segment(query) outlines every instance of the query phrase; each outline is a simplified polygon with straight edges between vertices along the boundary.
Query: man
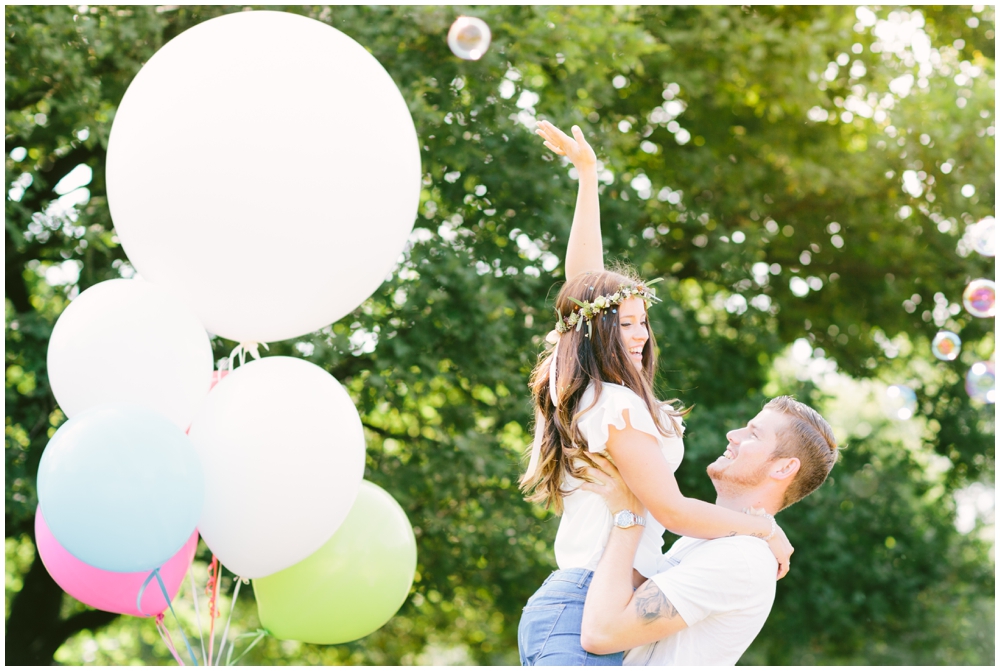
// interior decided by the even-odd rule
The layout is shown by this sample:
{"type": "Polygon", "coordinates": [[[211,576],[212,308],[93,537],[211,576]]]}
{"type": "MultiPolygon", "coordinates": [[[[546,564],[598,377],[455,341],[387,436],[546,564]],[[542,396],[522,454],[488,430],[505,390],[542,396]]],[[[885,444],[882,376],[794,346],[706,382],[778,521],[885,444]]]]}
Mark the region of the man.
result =
{"type": "MultiPolygon", "coordinates": [[[[773,603],[778,565],[765,540],[745,535],[708,540],[680,538],[663,558],[657,574],[633,591],[633,558],[644,527],[636,525],[614,527],[587,596],[582,625],[582,645],[589,653],[602,654],[626,650],[625,665],[734,665],[762,628],[773,603]]],[[[815,410],[787,396],[771,400],[746,427],[729,432],[727,451],[706,469],[717,491],[717,505],[744,512],[773,515],[820,487],[839,455],[831,427],[815,410]]],[[[644,509],[609,461],[597,458],[604,472],[592,468],[588,474],[594,480],[583,488],[603,495],[613,514],[625,510],[644,515],[644,509]]]]}

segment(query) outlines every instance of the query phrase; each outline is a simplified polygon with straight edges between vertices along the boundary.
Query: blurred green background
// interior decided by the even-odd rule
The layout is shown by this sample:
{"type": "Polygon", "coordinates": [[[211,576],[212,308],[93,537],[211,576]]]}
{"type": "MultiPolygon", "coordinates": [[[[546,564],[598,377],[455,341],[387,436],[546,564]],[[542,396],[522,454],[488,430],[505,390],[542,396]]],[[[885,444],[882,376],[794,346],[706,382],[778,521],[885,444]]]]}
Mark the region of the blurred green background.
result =
{"type": "MultiPolygon", "coordinates": [[[[516,486],[531,419],[526,380],[554,318],[550,301],[558,285],[576,190],[572,170],[546,152],[532,130],[538,118],[582,127],[602,160],[602,213],[607,253],[665,281],[650,316],[660,347],[659,394],[692,405],[680,482],[687,495],[713,500],[704,467],[724,450],[724,433],[754,415],[768,396],[792,392],[828,416],[844,449],[842,461],[820,491],[782,514],[782,524],[796,548],[794,571],[780,583],[769,622],[741,661],[752,664],[993,664],[995,655],[993,495],[995,406],[970,401],[962,385],[966,369],[994,355],[993,321],[973,318],[960,305],[969,279],[995,276],[993,260],[969,251],[965,228],[995,211],[995,27],[993,7],[282,7],[330,24],[367,47],[389,71],[409,104],[422,145],[423,191],[411,245],[393,276],[353,314],[306,338],[271,345],[271,353],[303,357],[327,369],[350,390],[367,430],[367,478],[389,491],[405,509],[418,537],[418,569],[411,596],[387,626],[358,642],[325,647],[267,638],[242,660],[254,664],[517,664],[516,631],[521,606],[554,566],[552,544],[558,519],[524,502],[516,486]],[[493,31],[493,45],[479,62],[452,56],[444,36],[460,13],[484,18],[493,31]],[[905,383],[918,395],[915,416],[904,421],[886,414],[885,388],[905,383]],[[938,362],[928,344],[940,327],[960,333],[965,350],[955,363],[938,362]]],[[[48,438],[65,419],[47,386],[45,352],[52,325],[71,297],[97,282],[135,274],[116,239],[107,206],[104,167],[107,139],[118,103],[141,65],[163,44],[190,26],[241,7],[100,7],[6,6],[5,435],[6,662],[10,664],[173,664],[151,621],[92,611],[62,593],[43,569],[32,545],[36,466],[48,438]]],[[[244,588],[234,609],[231,637],[258,628],[252,589],[244,588]]],[[[197,637],[190,593],[185,586],[177,602],[184,630],[197,637]]],[[[203,544],[193,572],[203,587],[209,554],[203,544]]],[[[228,616],[231,574],[223,581],[222,618],[228,616]]],[[[236,344],[215,339],[217,359],[236,344]]]]}

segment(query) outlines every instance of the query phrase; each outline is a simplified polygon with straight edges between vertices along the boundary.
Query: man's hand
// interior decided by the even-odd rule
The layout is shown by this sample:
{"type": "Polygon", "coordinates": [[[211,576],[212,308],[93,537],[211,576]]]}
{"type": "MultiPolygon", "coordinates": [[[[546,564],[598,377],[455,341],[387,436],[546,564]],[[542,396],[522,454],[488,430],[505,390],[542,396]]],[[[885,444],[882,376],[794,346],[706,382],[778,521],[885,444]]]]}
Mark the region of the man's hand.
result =
{"type": "Polygon", "coordinates": [[[581,174],[586,170],[596,170],[596,154],[584,137],[581,129],[575,124],[572,128],[573,137],[569,136],[549,122],[544,120],[539,122],[535,132],[545,140],[544,145],[558,155],[567,157],[581,174]]]}
{"type": "Polygon", "coordinates": [[[587,467],[584,473],[586,478],[580,488],[600,495],[605,501],[610,511],[614,513],[627,509],[640,516],[646,516],[645,507],[623,481],[619,472],[612,462],[603,456],[596,454],[590,456],[599,468],[587,467]]]}

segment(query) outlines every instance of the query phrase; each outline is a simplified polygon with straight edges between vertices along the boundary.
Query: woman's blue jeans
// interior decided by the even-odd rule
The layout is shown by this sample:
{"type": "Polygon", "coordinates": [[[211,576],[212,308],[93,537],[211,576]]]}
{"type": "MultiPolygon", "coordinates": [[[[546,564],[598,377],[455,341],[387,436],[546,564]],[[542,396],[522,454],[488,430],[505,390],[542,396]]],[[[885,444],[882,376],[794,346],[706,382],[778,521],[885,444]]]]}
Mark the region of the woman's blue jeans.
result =
{"type": "Polygon", "coordinates": [[[518,643],[521,665],[526,666],[622,666],[623,652],[606,655],[598,655],[587,652],[581,647],[581,630],[585,598],[593,576],[593,571],[578,568],[554,571],[529,600],[523,611],[518,630],[518,643]]]}

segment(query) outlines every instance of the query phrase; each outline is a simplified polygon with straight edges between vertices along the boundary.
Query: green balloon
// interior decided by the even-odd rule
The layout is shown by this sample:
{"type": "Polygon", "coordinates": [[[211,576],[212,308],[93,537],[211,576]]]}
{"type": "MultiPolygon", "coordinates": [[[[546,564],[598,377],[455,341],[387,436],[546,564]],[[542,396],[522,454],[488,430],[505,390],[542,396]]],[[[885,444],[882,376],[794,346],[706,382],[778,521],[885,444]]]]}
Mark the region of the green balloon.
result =
{"type": "Polygon", "coordinates": [[[277,638],[320,644],[339,644],[362,638],[383,626],[398,610],[408,595],[416,570],[416,544],[412,528],[404,511],[390,494],[373,483],[362,481],[358,496],[344,522],[325,545],[301,562],[281,571],[253,581],[261,625],[277,638]]]}

